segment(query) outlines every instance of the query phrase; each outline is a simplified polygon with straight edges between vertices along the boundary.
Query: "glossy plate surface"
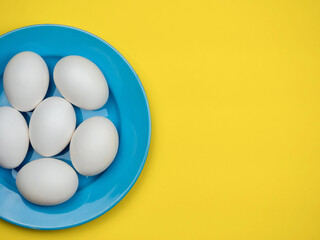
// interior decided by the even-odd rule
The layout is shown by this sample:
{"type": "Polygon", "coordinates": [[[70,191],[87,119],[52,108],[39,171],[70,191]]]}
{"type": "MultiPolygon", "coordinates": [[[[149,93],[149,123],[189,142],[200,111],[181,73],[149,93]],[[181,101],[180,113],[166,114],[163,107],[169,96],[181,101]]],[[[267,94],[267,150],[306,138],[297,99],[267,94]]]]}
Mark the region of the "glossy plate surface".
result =
{"type": "MultiPolygon", "coordinates": [[[[67,55],[79,55],[87,58],[94,62],[101,70],[105,76],[109,85],[110,95],[106,105],[100,109],[93,111],[84,110],[75,107],[77,118],[77,126],[84,120],[93,116],[104,116],[109,118],[117,127],[119,134],[119,149],[115,160],[107,170],[99,175],[92,177],[86,177],[79,175],[79,187],[75,195],[65,203],[55,206],[48,207],[38,206],[27,201],[19,194],[15,182],[16,173],[24,165],[30,161],[41,158],[30,146],[26,158],[19,168],[11,170],[0,168],[0,217],[9,222],[25,227],[39,229],[61,229],[76,226],[87,222],[101,215],[109,210],[121,200],[131,188],[137,179],[144,165],[147,156],[150,143],[151,125],[149,106],[144,90],[138,77],[130,65],[118,51],[101,39],[85,31],[71,27],[59,25],[35,25],[18,29],[5,34],[0,37],[0,106],[10,106],[3,90],[3,72],[8,61],[16,54],[22,51],[34,51],[43,57],[47,64],[50,72],[50,85],[46,97],[53,96],[61,96],[54,84],[52,76],[53,69],[58,60],[67,55]]],[[[63,152],[55,157],[66,162],[71,165],[68,146],[63,152]]],[[[28,123],[32,112],[23,114],[28,123]]]]}

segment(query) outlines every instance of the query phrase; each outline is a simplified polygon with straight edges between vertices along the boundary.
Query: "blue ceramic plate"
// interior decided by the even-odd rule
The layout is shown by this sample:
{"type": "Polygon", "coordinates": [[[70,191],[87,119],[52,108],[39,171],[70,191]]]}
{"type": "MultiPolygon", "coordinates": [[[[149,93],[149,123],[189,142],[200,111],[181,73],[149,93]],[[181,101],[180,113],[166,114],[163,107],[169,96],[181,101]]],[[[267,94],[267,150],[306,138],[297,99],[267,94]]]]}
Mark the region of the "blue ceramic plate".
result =
{"type": "MultiPolygon", "coordinates": [[[[105,41],[85,31],[71,27],[59,25],[35,25],[18,29],[5,34],[0,37],[0,106],[10,106],[3,90],[2,78],[5,67],[9,60],[16,54],[22,51],[34,51],[43,57],[47,64],[50,72],[50,83],[48,92],[46,97],[53,96],[61,96],[54,84],[52,77],[53,69],[58,60],[67,55],[79,55],[87,58],[94,62],[101,70],[107,79],[110,90],[109,98],[105,106],[98,110],[92,111],[85,110],[75,107],[77,118],[77,126],[86,119],[93,116],[106,116],[114,123],[118,130],[120,139],[118,153],[114,161],[106,171],[97,176],[91,177],[86,177],[79,175],[79,187],[76,193],[71,199],[64,203],[56,206],[46,207],[35,205],[27,201],[19,194],[15,182],[16,175],[20,168],[30,161],[41,158],[30,146],[26,158],[19,168],[11,170],[0,168],[0,217],[9,222],[25,227],[37,229],[59,229],[73,227],[87,222],[94,219],[108,211],[120,201],[131,188],[137,179],[144,165],[147,155],[150,142],[151,126],[148,102],[143,88],[136,73],[122,55],[105,41]]],[[[57,158],[71,164],[68,147],[55,158],[57,158]]],[[[32,112],[23,114],[28,123],[32,112]]]]}

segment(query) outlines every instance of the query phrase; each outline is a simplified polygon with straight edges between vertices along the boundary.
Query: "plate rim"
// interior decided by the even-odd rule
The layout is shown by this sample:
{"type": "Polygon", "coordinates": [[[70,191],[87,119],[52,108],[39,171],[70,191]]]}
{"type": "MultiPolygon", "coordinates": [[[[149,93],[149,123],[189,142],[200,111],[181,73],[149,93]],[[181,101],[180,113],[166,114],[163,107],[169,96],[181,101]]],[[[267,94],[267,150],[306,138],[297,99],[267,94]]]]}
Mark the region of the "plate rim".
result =
{"type": "Polygon", "coordinates": [[[147,145],[140,167],[137,172],[133,179],[127,188],[125,189],[114,203],[105,208],[100,212],[96,215],[85,220],[76,223],[63,226],[55,227],[31,226],[33,225],[24,224],[20,222],[16,222],[10,219],[8,219],[0,215],[0,219],[17,226],[31,229],[42,230],[58,230],[70,228],[85,224],[86,223],[96,219],[104,214],[110,210],[120,202],[128,193],[132,188],[136,182],[140,175],[144,167],[148,154],[150,148],[151,138],[151,116],[149,102],[145,91],[140,79],[135,71],[131,65],[125,57],[113,46],[103,39],[85,30],[75,27],[67,25],[61,24],[34,24],[14,29],[7,32],[1,35],[0,34],[0,39],[1,39],[13,33],[23,30],[31,28],[46,27],[59,27],[79,31],[92,37],[102,42],[112,49],[125,63],[133,73],[139,85],[144,97],[145,103],[147,108],[148,122],[148,138],[147,145]]]}

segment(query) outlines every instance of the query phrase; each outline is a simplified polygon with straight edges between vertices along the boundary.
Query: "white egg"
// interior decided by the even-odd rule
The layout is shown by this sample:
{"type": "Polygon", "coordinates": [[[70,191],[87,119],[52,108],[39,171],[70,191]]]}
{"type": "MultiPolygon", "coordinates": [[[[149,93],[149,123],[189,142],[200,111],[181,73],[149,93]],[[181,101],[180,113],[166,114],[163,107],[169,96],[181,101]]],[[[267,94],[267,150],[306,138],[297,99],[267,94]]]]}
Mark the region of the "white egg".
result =
{"type": "Polygon", "coordinates": [[[13,108],[9,107],[0,107],[0,166],[6,168],[10,169],[18,167],[24,159],[27,153],[29,145],[29,136],[27,123],[21,113],[13,108]]]}
{"type": "Polygon", "coordinates": [[[35,160],[25,165],[18,173],[16,179],[16,184],[19,191],[24,198],[33,203],[46,206],[55,205],[65,202],[73,196],[78,187],[78,177],[73,168],[63,161],[51,158],[45,158],[41,159],[35,160]]]}
{"type": "Polygon", "coordinates": [[[61,152],[68,144],[70,140],[75,129],[76,123],[76,117],[75,112],[72,106],[69,102],[62,98],[58,97],[50,97],[41,102],[34,111],[31,117],[29,127],[30,142],[36,152],[43,156],[49,157],[57,154],[61,152]]]}
{"type": "Polygon", "coordinates": [[[56,65],[54,69],[54,81],[58,89],[62,96],[76,106],[84,109],[91,110],[95,110],[100,108],[107,102],[109,95],[109,90],[107,82],[103,74],[99,68],[92,62],[84,57],[78,56],[68,56],[61,59],[56,65]]]}
{"type": "Polygon", "coordinates": [[[45,96],[48,89],[49,83],[49,74],[47,66],[44,60],[38,54],[28,51],[17,53],[11,60],[10,60],[5,69],[3,79],[3,85],[5,94],[10,104],[15,108],[20,111],[24,112],[33,110],[42,100],[45,96]]]}
{"type": "Polygon", "coordinates": [[[104,171],[113,161],[117,153],[118,149],[119,139],[117,129],[109,119],[102,117],[93,117],[88,119],[81,123],[74,133],[70,143],[70,157],[73,165],[76,170],[81,174],[87,176],[92,176],[100,173],[104,171]]]}

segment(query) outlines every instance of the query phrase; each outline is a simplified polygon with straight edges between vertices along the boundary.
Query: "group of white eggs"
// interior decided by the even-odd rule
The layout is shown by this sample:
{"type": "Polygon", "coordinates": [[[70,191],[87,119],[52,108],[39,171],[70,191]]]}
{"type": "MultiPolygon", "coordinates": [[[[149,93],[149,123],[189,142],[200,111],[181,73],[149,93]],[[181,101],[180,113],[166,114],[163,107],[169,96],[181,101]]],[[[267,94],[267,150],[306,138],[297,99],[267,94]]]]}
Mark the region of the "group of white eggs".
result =
{"type": "Polygon", "coordinates": [[[52,157],[63,151],[70,142],[70,156],[73,167],[81,174],[85,176],[92,176],[101,173],[112,163],[118,151],[119,139],[117,129],[109,119],[100,116],[88,118],[76,128],[76,115],[72,104],[80,108],[91,110],[99,109],[107,102],[109,95],[109,90],[106,79],[100,69],[92,61],[80,56],[68,56],[61,59],[55,66],[53,76],[55,85],[63,97],[51,97],[44,99],[49,87],[49,70],[43,58],[34,52],[26,51],[16,54],[8,63],[3,74],[3,85],[5,94],[12,107],[0,107],[0,166],[9,169],[18,167],[24,160],[28,151],[30,141],[34,150],[45,158],[38,159],[30,162],[21,168],[16,177],[16,185],[22,196],[33,203],[46,206],[59,204],[66,201],[73,196],[78,187],[78,176],[74,169],[66,163],[52,157]],[[26,120],[20,112],[28,112],[33,110],[28,127],[26,120]]]}

